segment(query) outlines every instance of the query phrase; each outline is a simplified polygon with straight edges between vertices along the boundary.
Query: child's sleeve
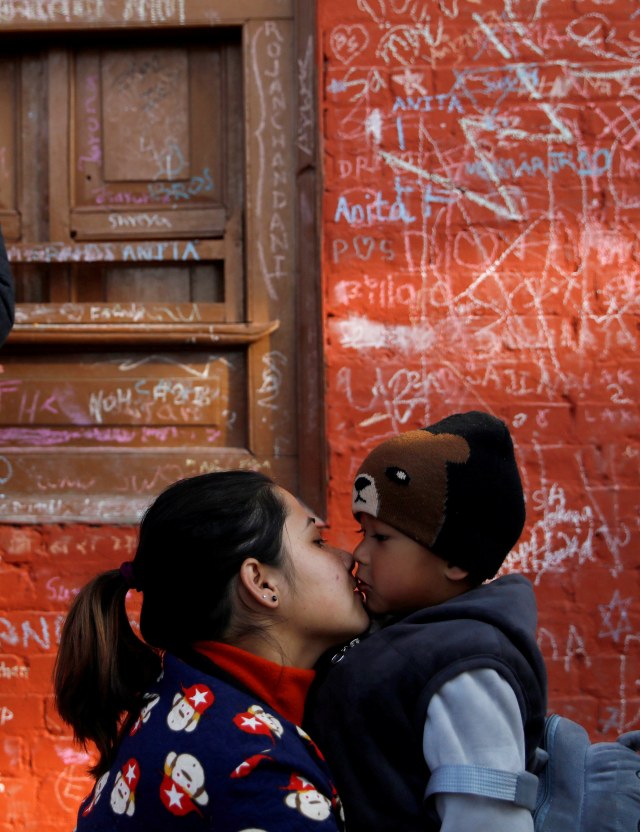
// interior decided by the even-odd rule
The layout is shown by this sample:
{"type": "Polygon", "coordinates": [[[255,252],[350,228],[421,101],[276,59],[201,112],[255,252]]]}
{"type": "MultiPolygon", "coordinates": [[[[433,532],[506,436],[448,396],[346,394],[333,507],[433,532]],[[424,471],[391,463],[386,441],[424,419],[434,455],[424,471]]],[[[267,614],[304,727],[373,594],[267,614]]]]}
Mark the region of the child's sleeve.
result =
{"type": "MultiPolygon", "coordinates": [[[[480,669],[463,673],[446,683],[432,698],[429,705],[423,736],[423,749],[425,760],[431,771],[443,765],[474,765],[517,773],[525,770],[525,745],[522,718],[515,694],[510,685],[494,670],[480,669]]],[[[534,832],[532,813],[528,810],[501,800],[464,794],[442,794],[436,796],[436,809],[442,821],[441,832],[467,832],[472,829],[476,832],[534,832]]]]}
{"type": "Polygon", "coordinates": [[[1,231],[0,232],[0,346],[4,343],[13,325],[15,310],[14,283],[1,231]]]}

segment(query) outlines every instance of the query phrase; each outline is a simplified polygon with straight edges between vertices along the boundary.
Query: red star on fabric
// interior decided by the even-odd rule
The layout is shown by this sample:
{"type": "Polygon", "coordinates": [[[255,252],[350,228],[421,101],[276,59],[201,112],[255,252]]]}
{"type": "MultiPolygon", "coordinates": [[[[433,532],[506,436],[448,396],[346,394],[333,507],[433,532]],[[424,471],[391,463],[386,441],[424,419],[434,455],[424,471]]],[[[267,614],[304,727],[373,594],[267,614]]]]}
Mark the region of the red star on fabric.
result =
{"type": "Polygon", "coordinates": [[[193,696],[188,697],[197,711],[198,706],[202,704],[209,704],[208,699],[211,694],[207,689],[201,691],[197,688],[195,688],[193,696]]]}

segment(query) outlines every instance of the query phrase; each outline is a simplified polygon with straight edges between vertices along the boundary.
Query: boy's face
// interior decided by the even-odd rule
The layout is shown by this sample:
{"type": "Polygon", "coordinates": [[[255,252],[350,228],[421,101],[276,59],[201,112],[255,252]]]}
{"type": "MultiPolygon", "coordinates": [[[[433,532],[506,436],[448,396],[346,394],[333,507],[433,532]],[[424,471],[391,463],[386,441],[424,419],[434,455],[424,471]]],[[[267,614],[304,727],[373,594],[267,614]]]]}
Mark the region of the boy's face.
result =
{"type": "Polygon", "coordinates": [[[356,575],[359,587],[366,599],[365,604],[370,614],[406,613],[441,603],[459,594],[467,588],[463,581],[452,577],[461,571],[449,566],[447,562],[399,531],[368,514],[362,513],[359,517],[362,529],[363,539],[355,549],[354,556],[358,564],[356,575]]]}

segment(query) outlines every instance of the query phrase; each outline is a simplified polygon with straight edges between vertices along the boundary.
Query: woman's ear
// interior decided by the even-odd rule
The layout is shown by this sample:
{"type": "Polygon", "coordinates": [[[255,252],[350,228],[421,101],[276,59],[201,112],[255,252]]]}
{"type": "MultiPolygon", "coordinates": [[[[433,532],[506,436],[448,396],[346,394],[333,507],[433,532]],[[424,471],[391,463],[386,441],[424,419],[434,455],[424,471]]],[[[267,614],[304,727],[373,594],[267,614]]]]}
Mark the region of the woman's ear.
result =
{"type": "Polygon", "coordinates": [[[455,582],[462,581],[466,580],[469,576],[469,572],[457,566],[451,564],[447,564],[444,575],[450,580],[455,582]]]}
{"type": "Polygon", "coordinates": [[[239,590],[246,599],[257,603],[260,607],[275,608],[278,604],[278,586],[272,569],[254,558],[247,558],[241,565],[238,577],[238,584],[239,590]]]}

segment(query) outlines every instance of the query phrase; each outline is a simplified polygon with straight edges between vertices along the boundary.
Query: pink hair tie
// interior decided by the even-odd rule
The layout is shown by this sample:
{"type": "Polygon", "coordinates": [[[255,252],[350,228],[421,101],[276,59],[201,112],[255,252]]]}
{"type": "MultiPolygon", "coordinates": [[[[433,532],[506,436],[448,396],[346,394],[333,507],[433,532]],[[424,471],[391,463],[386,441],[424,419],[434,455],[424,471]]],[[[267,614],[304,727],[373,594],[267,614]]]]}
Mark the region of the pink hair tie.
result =
{"type": "Polygon", "coordinates": [[[125,561],[120,565],[119,572],[128,588],[135,589],[136,591],[140,591],[140,589],[136,582],[133,569],[133,561],[125,561]]]}

